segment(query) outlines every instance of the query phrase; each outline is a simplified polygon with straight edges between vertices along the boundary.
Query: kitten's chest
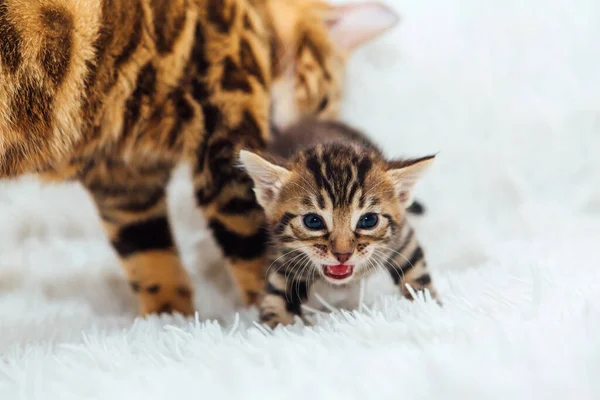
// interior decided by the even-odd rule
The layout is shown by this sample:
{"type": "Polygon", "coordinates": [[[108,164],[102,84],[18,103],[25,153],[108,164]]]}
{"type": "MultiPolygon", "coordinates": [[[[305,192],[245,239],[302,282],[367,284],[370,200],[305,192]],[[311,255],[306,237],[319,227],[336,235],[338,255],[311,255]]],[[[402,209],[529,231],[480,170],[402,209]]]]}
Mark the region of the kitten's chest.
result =
{"type": "Polygon", "coordinates": [[[388,273],[383,271],[369,275],[363,279],[362,290],[360,281],[354,282],[352,284],[343,286],[333,286],[322,280],[317,280],[311,287],[308,300],[305,304],[310,308],[328,312],[327,306],[323,304],[323,299],[329,305],[337,309],[352,310],[358,309],[361,301],[366,305],[372,304],[377,298],[383,294],[395,294],[397,291],[388,273]]]}

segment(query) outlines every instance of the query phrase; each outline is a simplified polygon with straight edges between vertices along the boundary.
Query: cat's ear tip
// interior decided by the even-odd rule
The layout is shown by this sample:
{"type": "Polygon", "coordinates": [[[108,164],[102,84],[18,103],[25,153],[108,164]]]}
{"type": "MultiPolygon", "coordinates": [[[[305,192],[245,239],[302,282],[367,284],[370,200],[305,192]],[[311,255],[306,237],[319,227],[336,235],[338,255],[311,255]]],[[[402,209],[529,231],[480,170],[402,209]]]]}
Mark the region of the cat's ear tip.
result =
{"type": "Polygon", "coordinates": [[[251,153],[249,151],[245,150],[240,150],[238,156],[239,161],[243,164],[251,157],[251,153]]]}
{"type": "MultiPolygon", "coordinates": [[[[362,3],[356,3],[353,5],[356,7],[360,7],[364,11],[371,10],[377,12],[379,17],[382,23],[387,22],[387,25],[391,27],[402,21],[402,18],[400,13],[393,7],[385,2],[379,1],[367,1],[362,3]]],[[[373,18],[376,14],[371,15],[373,18]]],[[[350,7],[353,6],[351,3],[350,7]]]]}
{"type": "Polygon", "coordinates": [[[256,160],[259,156],[255,153],[249,150],[243,149],[239,151],[239,159],[243,162],[251,161],[252,160],[256,160]]]}
{"type": "Polygon", "coordinates": [[[428,155],[417,158],[414,161],[415,164],[420,163],[430,163],[434,161],[438,158],[439,152],[435,152],[437,153],[432,153],[428,155]]]}
{"type": "Polygon", "coordinates": [[[416,160],[415,161],[414,165],[420,165],[424,168],[430,168],[434,162],[435,162],[437,157],[437,153],[436,153],[421,158],[416,160]]]}
{"type": "Polygon", "coordinates": [[[401,20],[400,14],[390,5],[380,1],[364,1],[353,3],[333,6],[333,12],[328,17],[326,22],[332,34],[334,41],[343,49],[347,51],[352,51],[365,43],[370,41],[395,27],[401,20]]]}
{"type": "Polygon", "coordinates": [[[374,2],[373,4],[379,8],[385,14],[388,19],[390,27],[394,26],[402,21],[402,17],[400,13],[397,12],[394,8],[387,4],[382,2],[374,2]]]}
{"type": "Polygon", "coordinates": [[[429,155],[429,162],[432,163],[438,159],[440,155],[441,152],[439,151],[436,152],[429,155]]]}
{"type": "Polygon", "coordinates": [[[239,151],[238,158],[238,162],[239,166],[249,171],[251,169],[264,165],[265,161],[264,159],[254,152],[249,150],[243,149],[239,151]]]}

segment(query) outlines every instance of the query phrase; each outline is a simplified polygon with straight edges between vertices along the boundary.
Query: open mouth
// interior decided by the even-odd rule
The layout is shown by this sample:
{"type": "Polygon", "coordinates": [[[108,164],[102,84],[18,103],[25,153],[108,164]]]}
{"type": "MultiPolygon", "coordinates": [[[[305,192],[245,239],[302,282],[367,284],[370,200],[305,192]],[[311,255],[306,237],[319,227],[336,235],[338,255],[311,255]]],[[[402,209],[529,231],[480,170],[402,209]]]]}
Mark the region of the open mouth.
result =
{"type": "Polygon", "coordinates": [[[337,280],[341,281],[353,275],[353,265],[338,264],[340,265],[327,265],[323,266],[323,269],[325,276],[332,280],[337,280]]]}

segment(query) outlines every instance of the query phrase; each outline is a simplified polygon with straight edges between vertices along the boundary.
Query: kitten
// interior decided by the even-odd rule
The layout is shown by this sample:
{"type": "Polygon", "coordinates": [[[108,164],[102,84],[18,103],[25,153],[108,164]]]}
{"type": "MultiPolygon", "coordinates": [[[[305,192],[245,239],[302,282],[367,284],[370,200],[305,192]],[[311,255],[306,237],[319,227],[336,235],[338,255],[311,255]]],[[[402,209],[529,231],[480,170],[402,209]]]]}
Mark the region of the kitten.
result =
{"type": "Polygon", "coordinates": [[[413,159],[387,161],[381,152],[367,137],[343,123],[305,121],[277,136],[263,156],[247,151],[240,152],[240,160],[254,182],[254,190],[258,201],[265,210],[273,244],[272,262],[266,274],[267,288],[261,303],[260,317],[262,322],[270,326],[291,324],[296,316],[302,316],[302,303],[306,301],[311,285],[317,280],[323,280],[335,288],[343,287],[381,268],[387,269],[403,296],[413,298],[407,284],[416,291],[428,289],[433,298],[437,298],[425,261],[423,251],[406,219],[406,207],[411,204],[414,185],[433,161],[434,155],[413,159]]]}

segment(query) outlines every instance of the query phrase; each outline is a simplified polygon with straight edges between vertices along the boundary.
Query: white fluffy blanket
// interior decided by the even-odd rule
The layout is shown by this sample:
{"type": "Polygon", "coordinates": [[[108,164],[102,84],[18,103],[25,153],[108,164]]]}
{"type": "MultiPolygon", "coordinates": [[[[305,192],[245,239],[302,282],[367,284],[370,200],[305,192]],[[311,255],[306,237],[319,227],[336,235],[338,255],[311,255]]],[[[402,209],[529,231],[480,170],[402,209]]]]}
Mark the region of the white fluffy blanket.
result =
{"type": "Polygon", "coordinates": [[[213,245],[192,209],[191,190],[183,168],[171,188],[173,213],[185,261],[197,280],[199,317],[194,321],[167,317],[135,320],[135,305],[114,255],[102,235],[98,219],[86,194],[77,185],[42,186],[30,177],[0,185],[0,399],[284,399],[533,399],[600,399],[600,41],[600,9],[597,0],[412,1],[389,0],[403,16],[403,23],[393,32],[356,54],[350,69],[348,98],[344,112],[347,120],[367,130],[391,155],[422,155],[439,151],[437,163],[418,188],[418,197],[428,205],[429,213],[414,223],[425,246],[445,308],[423,303],[411,304],[392,295],[385,277],[368,282],[361,311],[318,316],[315,327],[297,326],[270,334],[253,325],[255,309],[237,316],[213,245]]]}

